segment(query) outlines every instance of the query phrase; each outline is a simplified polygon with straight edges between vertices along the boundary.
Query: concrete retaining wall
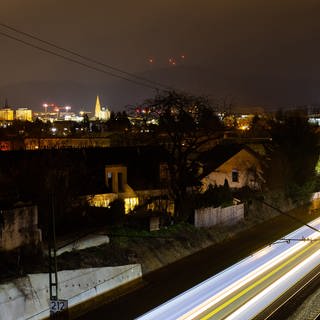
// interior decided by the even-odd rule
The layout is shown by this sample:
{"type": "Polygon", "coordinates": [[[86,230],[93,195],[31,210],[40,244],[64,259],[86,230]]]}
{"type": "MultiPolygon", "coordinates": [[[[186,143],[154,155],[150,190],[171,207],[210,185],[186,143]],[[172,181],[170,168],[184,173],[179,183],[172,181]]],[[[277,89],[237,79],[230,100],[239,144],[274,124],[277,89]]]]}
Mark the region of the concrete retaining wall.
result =
{"type": "MultiPolygon", "coordinates": [[[[115,267],[93,268],[62,271],[58,272],[59,295],[58,299],[67,299],[69,308],[129,282],[137,279],[142,276],[141,265],[139,264],[128,265],[115,267]]],[[[0,285],[0,320],[7,320],[30,319],[30,320],[43,319],[49,317],[49,278],[48,274],[34,274],[21,278],[17,279],[11,282],[0,285]]]]}
{"type": "Polygon", "coordinates": [[[41,241],[41,231],[38,227],[38,213],[37,206],[22,206],[14,208],[5,210],[6,209],[0,210],[0,249],[6,251],[12,250],[25,245],[30,245],[37,246],[41,241]]]}

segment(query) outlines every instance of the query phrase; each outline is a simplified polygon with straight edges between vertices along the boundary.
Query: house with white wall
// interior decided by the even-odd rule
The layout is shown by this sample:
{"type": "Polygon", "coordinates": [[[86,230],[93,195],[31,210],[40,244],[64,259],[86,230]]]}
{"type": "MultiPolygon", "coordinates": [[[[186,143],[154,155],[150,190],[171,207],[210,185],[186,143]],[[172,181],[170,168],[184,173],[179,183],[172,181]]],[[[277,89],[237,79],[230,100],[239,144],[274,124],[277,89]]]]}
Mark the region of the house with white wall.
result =
{"type": "Polygon", "coordinates": [[[255,190],[259,190],[264,182],[263,174],[262,161],[261,157],[251,149],[244,145],[236,144],[222,144],[216,146],[211,150],[202,155],[202,176],[201,180],[202,186],[201,191],[203,192],[208,189],[209,185],[218,186],[224,185],[226,180],[230,188],[235,189],[247,186],[255,190]]]}

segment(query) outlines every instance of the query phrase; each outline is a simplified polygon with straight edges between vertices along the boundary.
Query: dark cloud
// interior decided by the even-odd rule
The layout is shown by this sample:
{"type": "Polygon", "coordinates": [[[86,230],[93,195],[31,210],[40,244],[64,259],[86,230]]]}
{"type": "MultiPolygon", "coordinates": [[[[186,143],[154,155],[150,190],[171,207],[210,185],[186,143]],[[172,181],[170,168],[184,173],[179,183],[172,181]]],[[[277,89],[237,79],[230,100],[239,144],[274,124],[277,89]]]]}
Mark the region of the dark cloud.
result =
{"type": "MultiPolygon", "coordinates": [[[[320,103],[319,88],[320,23],[318,17],[320,6],[319,0],[269,0],[223,0],[181,1],[177,0],[145,1],[53,0],[2,0],[0,4],[0,22],[8,24],[75,51],[119,68],[188,90],[217,96],[227,94],[235,96],[238,104],[282,106],[315,103],[320,103]],[[177,67],[168,65],[169,57],[176,59],[177,67]],[[151,66],[148,62],[149,56],[155,60],[151,66]],[[186,57],[181,59],[183,53],[186,57]]],[[[71,104],[78,108],[93,105],[95,93],[100,93],[105,103],[120,110],[125,104],[135,103],[153,94],[152,90],[107,76],[24,46],[0,35],[1,50],[0,106],[6,96],[13,104],[32,105],[37,110],[43,100],[48,98],[71,104]]],[[[0,27],[0,32],[7,31],[0,27]]]]}

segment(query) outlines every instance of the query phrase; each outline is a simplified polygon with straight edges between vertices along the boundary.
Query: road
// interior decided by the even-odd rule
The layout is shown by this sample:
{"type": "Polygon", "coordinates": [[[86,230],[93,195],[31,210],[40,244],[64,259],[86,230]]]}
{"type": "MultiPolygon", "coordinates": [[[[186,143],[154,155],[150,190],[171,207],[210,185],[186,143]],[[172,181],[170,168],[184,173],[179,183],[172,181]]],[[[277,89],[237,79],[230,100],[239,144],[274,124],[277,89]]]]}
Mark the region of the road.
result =
{"type": "MultiPolygon", "coordinates": [[[[284,237],[292,241],[277,241],[225,270],[194,287],[138,318],[140,320],[164,319],[168,320],[173,319],[185,320],[198,319],[251,319],[264,309],[319,264],[320,248],[319,233],[305,226],[284,237]]],[[[320,218],[310,223],[315,229],[320,229],[320,218]]]]}

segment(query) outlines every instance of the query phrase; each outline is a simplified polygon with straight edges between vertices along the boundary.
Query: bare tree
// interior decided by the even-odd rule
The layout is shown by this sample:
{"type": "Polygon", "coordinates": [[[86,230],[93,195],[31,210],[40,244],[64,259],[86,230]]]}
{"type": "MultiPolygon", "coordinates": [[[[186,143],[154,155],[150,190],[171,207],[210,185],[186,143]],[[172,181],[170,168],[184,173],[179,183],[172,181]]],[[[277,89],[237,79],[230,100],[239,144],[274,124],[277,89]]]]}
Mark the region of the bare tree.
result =
{"type": "Polygon", "coordinates": [[[165,147],[169,154],[168,168],[170,177],[169,188],[172,197],[175,203],[175,217],[180,220],[186,220],[190,212],[190,207],[188,193],[188,187],[199,184],[200,165],[198,158],[201,153],[211,147],[216,143],[220,133],[222,132],[223,126],[215,112],[215,109],[207,98],[202,96],[195,96],[171,91],[158,94],[155,98],[145,101],[145,106],[147,106],[154,117],[158,117],[159,127],[157,137],[159,143],[165,147]]]}

